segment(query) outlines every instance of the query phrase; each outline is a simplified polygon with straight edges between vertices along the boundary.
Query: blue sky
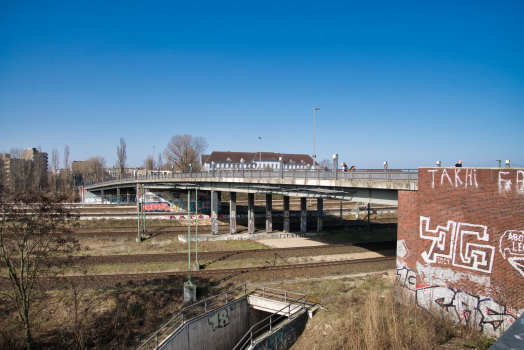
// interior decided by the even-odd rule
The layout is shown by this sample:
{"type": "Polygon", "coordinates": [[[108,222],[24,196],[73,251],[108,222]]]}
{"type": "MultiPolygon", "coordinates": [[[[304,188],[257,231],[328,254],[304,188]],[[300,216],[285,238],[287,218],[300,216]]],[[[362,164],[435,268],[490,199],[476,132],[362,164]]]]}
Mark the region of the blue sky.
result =
{"type": "Polygon", "coordinates": [[[0,0],[0,150],[41,146],[47,153],[57,147],[62,160],[64,147],[69,144],[71,160],[84,160],[93,156],[104,156],[108,166],[114,165],[120,136],[127,140],[128,166],[140,166],[147,156],[164,149],[173,135],[186,134],[205,137],[209,144],[207,151],[259,151],[258,135],[262,137],[262,151],[313,154],[313,107],[321,108],[316,114],[316,152],[318,161],[339,153],[340,160],[360,168],[381,168],[385,160],[391,168],[433,167],[438,159],[447,167],[462,159],[465,166],[496,166],[495,159],[510,159],[513,165],[524,167],[524,1],[295,1],[179,1],[153,2],[117,1],[17,2],[0,0]]]}

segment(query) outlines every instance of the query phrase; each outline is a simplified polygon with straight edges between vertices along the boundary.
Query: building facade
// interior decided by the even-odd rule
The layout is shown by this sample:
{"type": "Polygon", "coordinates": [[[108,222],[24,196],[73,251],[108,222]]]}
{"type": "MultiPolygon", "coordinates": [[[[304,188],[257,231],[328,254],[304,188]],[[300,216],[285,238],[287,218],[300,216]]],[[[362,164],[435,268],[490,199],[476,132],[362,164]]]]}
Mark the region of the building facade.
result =
{"type": "Polygon", "coordinates": [[[215,151],[210,154],[201,156],[201,162],[203,166],[203,171],[222,170],[238,170],[242,169],[242,161],[243,159],[244,169],[249,170],[260,170],[264,169],[276,171],[280,169],[280,158],[282,158],[283,166],[283,170],[306,170],[312,168],[316,164],[311,156],[304,154],[285,154],[270,152],[219,152],[215,151]]]}

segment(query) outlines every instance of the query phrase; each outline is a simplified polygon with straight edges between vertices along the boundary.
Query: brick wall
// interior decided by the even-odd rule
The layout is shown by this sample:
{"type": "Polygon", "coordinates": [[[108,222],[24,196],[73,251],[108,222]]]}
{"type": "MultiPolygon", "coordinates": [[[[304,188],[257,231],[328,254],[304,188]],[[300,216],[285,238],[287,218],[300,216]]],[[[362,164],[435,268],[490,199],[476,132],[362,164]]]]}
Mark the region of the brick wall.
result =
{"type": "Polygon", "coordinates": [[[416,305],[431,314],[444,313],[458,323],[467,323],[491,335],[500,335],[524,310],[524,170],[501,168],[419,168],[418,191],[399,191],[397,266],[398,280],[404,291],[416,305]]]}

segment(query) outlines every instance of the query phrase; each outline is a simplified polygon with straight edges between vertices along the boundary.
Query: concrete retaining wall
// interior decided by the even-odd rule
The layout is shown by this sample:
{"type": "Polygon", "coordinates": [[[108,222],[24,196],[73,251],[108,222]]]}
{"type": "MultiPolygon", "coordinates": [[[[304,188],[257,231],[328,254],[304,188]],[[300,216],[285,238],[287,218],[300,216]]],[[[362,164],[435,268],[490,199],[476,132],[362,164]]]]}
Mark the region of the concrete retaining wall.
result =
{"type": "Polygon", "coordinates": [[[269,336],[253,346],[251,350],[272,350],[276,349],[283,350],[287,350],[293,345],[304,330],[308,320],[308,315],[306,311],[304,311],[294,319],[289,322],[282,325],[279,329],[269,336]]]}

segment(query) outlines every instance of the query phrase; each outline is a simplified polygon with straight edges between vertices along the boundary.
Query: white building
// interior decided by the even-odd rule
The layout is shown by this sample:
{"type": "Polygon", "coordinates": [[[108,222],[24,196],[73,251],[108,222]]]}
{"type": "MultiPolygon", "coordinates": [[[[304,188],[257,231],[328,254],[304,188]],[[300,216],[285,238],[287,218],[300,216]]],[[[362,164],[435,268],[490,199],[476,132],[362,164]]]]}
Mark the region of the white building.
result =
{"type": "Polygon", "coordinates": [[[285,154],[269,152],[218,152],[214,151],[209,155],[202,155],[201,160],[203,167],[203,171],[212,171],[213,161],[215,166],[215,170],[238,170],[242,169],[242,164],[241,160],[244,159],[244,169],[249,170],[257,170],[266,169],[279,170],[280,166],[280,158],[282,158],[284,170],[303,170],[308,169],[314,165],[313,157],[303,154],[285,154]]]}

